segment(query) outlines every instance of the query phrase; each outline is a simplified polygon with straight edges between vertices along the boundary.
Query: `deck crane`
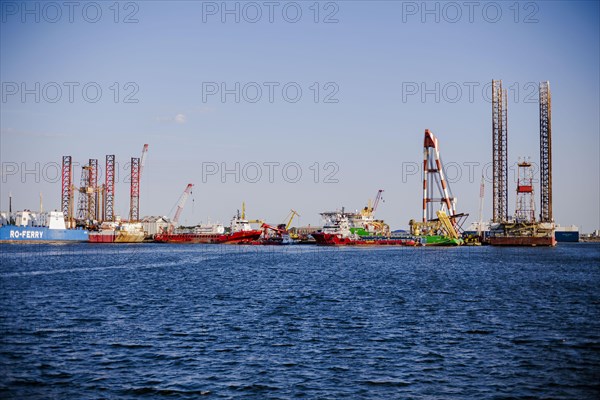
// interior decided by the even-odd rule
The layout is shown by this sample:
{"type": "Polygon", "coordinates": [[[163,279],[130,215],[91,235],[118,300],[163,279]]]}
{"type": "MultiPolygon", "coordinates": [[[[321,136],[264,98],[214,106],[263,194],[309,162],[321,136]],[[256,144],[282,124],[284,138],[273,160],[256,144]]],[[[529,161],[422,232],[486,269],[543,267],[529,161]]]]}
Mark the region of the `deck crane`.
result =
{"type": "Polygon", "coordinates": [[[371,211],[373,213],[375,212],[382,197],[383,189],[379,189],[374,202],[371,211]]]}
{"type": "Polygon", "coordinates": [[[375,200],[372,204],[370,199],[369,198],[368,206],[364,208],[360,213],[364,216],[371,217],[376,210],[379,203],[382,197],[383,189],[379,189],[375,198],[375,200]]]}
{"type": "Polygon", "coordinates": [[[276,227],[266,223],[262,223],[261,227],[264,232],[263,234],[266,238],[268,235],[268,231],[270,230],[274,232],[276,236],[282,237],[280,236],[285,233],[287,231],[283,228],[283,224],[280,225],[276,227]]]}
{"type": "Polygon", "coordinates": [[[262,236],[263,240],[282,240],[287,236],[289,242],[289,235],[288,231],[295,216],[301,216],[295,210],[291,209],[289,214],[285,218],[284,222],[275,226],[269,224],[258,220],[255,222],[261,222],[261,229],[264,231],[262,236]],[[287,219],[287,223],[285,222],[287,219]]]}
{"type": "MultiPolygon", "coordinates": [[[[243,202],[242,205],[242,209],[241,216],[238,209],[238,217],[242,219],[242,220],[246,220],[246,214],[245,209],[246,211],[245,202],[243,202]]],[[[261,225],[265,222],[263,220],[259,219],[254,219],[252,220],[247,220],[248,223],[253,224],[257,224],[261,225]]]]}
{"type": "MultiPolygon", "coordinates": [[[[300,217],[300,213],[299,215],[295,210],[291,209],[289,215],[288,213],[289,219],[286,225],[285,226],[285,231],[288,231],[290,227],[294,217],[296,216],[300,217]]],[[[287,220],[287,217],[286,218],[287,220]]]]}
{"type": "Polygon", "coordinates": [[[168,228],[168,233],[172,233],[179,221],[180,216],[182,212],[186,202],[188,198],[191,193],[193,186],[193,184],[189,183],[186,188],[180,197],[177,203],[174,217],[170,224],[168,228]]]}

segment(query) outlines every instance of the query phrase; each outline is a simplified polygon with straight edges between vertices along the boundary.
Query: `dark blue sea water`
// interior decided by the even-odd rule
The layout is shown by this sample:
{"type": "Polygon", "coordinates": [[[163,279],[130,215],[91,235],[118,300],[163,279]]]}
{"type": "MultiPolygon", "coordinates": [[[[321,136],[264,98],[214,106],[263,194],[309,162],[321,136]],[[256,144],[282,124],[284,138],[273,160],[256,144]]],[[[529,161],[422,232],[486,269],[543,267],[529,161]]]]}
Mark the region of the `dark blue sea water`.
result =
{"type": "Polygon", "coordinates": [[[257,398],[438,399],[555,398],[592,399],[600,397],[600,246],[596,244],[561,244],[555,248],[421,248],[343,249],[297,246],[281,248],[203,245],[0,245],[0,398],[257,398]]]}

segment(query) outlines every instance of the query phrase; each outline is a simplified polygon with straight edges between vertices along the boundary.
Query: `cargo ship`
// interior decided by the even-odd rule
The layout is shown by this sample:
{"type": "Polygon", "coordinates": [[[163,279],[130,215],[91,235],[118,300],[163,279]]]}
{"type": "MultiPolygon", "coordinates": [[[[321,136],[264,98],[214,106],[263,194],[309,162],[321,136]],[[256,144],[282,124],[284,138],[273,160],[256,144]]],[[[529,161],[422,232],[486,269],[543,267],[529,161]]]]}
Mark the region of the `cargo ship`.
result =
{"type": "Polygon", "coordinates": [[[61,242],[85,242],[89,240],[88,231],[81,228],[67,229],[63,213],[57,211],[53,211],[45,213],[35,213],[27,210],[17,212],[14,218],[14,223],[11,223],[13,218],[9,215],[4,213],[0,215],[0,243],[38,243],[61,242]]]}
{"type": "Polygon", "coordinates": [[[371,215],[363,213],[348,213],[343,210],[341,211],[328,212],[320,213],[325,223],[323,227],[320,231],[310,234],[315,240],[317,245],[326,246],[414,246],[419,244],[411,235],[400,233],[391,233],[387,224],[380,220],[375,220],[371,215]]]}
{"type": "Polygon", "coordinates": [[[100,225],[99,231],[89,231],[89,241],[93,243],[138,243],[143,241],[145,237],[145,234],[141,223],[113,222],[105,222],[100,225]]]}
{"type": "Polygon", "coordinates": [[[232,218],[230,226],[230,232],[226,233],[222,224],[213,224],[201,225],[191,230],[182,230],[162,233],[155,236],[154,241],[161,243],[188,243],[192,244],[196,243],[219,244],[249,244],[254,241],[258,240],[262,233],[262,230],[252,229],[250,222],[243,217],[239,212],[232,218]]]}
{"type": "Polygon", "coordinates": [[[564,226],[557,225],[555,228],[555,238],[557,242],[579,242],[579,238],[580,236],[578,227],[574,225],[568,226],[564,226]]]}

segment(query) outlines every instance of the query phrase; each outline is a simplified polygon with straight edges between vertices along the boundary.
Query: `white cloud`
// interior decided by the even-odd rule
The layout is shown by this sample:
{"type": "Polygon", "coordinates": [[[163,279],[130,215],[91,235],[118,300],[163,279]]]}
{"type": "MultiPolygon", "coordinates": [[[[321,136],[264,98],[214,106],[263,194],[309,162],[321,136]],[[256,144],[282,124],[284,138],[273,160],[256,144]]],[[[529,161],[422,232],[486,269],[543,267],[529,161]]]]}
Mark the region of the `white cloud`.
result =
{"type": "Polygon", "coordinates": [[[186,121],[186,117],[185,115],[180,113],[175,116],[174,121],[179,124],[184,124],[186,121]]]}
{"type": "Polygon", "coordinates": [[[172,117],[157,117],[154,119],[158,122],[163,123],[173,123],[182,124],[186,123],[187,119],[186,115],[181,113],[180,113],[172,117]]]}

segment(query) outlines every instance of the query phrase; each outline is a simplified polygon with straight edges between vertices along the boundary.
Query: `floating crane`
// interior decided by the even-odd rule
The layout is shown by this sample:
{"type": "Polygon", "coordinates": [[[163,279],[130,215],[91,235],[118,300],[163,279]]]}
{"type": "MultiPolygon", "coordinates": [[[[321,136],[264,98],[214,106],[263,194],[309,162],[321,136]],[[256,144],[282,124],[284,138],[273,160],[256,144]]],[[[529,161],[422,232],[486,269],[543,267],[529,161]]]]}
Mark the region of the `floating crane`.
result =
{"type": "Polygon", "coordinates": [[[426,129],[425,132],[424,142],[423,181],[423,211],[422,222],[424,223],[435,219],[435,203],[440,204],[440,209],[446,211],[453,224],[455,224],[456,206],[456,199],[453,195],[446,179],[442,161],[440,155],[439,145],[438,140],[430,130],[426,129]],[[433,197],[435,193],[440,197],[433,197]]]}
{"type": "Polygon", "coordinates": [[[416,236],[420,236],[422,241],[426,245],[460,245],[464,243],[459,236],[462,223],[468,214],[456,213],[456,200],[445,177],[444,167],[441,159],[438,138],[427,128],[424,135],[423,156],[423,183],[422,188],[423,192],[422,205],[422,221],[418,222],[414,220],[409,221],[411,233],[416,236]]]}
{"type": "Polygon", "coordinates": [[[169,225],[168,230],[169,234],[173,232],[179,221],[180,216],[185,206],[186,201],[191,193],[194,184],[189,183],[177,202],[175,214],[169,225]]]}

